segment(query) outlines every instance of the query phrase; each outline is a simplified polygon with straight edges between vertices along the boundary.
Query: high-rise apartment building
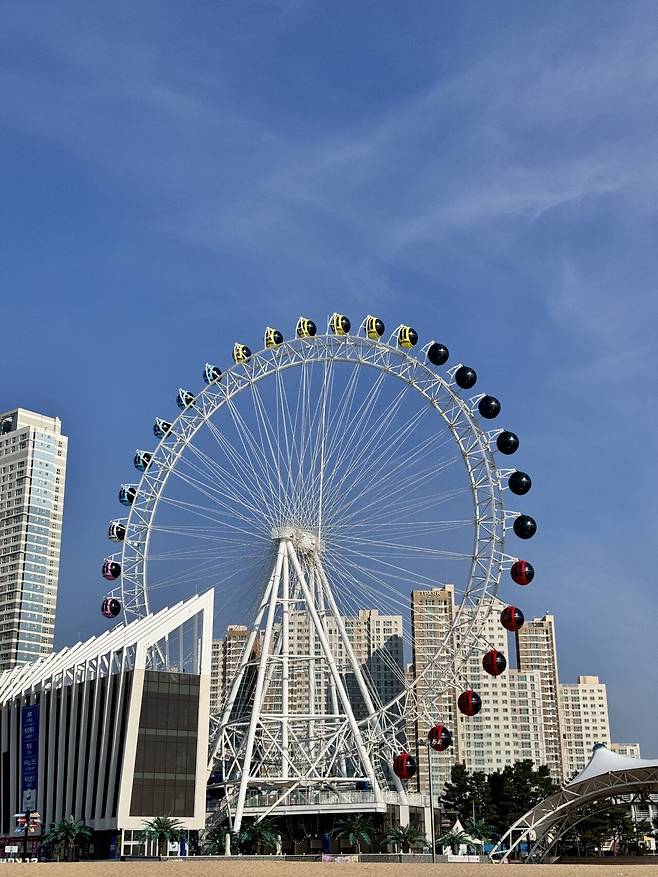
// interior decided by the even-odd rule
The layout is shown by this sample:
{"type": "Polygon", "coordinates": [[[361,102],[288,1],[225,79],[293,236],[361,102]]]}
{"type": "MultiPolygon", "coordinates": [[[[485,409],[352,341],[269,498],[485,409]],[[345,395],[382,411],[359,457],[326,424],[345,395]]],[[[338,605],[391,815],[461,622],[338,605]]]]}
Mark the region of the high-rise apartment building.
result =
{"type": "Polygon", "coordinates": [[[33,660],[52,652],[59,567],[67,451],[67,438],[61,434],[61,423],[59,419],[17,408],[0,415],[0,671],[33,660]]]}
{"type": "Polygon", "coordinates": [[[557,653],[554,616],[548,614],[543,617],[527,620],[516,636],[518,667],[523,672],[538,671],[541,679],[546,762],[555,781],[562,782],[564,774],[563,731],[562,724],[557,653]]]}
{"type": "MultiPolygon", "coordinates": [[[[383,616],[375,609],[361,609],[357,616],[342,617],[345,629],[356,658],[368,683],[382,702],[390,700],[402,690],[404,684],[403,623],[401,616],[383,616]]],[[[291,654],[305,656],[304,660],[292,661],[289,670],[289,707],[292,714],[308,713],[311,696],[311,676],[313,680],[314,710],[318,715],[332,711],[328,666],[324,660],[320,642],[316,636],[308,613],[301,611],[290,612],[289,623],[289,649],[291,654]],[[315,674],[309,671],[315,665],[315,674]]],[[[249,635],[249,629],[241,625],[228,625],[225,640],[214,640],[211,679],[211,708],[220,706],[237,668],[239,660],[249,635]]],[[[326,630],[332,652],[342,675],[356,716],[365,715],[365,709],[359,687],[339,634],[338,626],[333,618],[327,617],[326,630]]],[[[280,709],[281,687],[281,669],[279,664],[272,664],[263,710],[275,712],[280,709]]],[[[274,637],[280,636],[280,626],[275,625],[274,637]]]]}
{"type": "Polygon", "coordinates": [[[447,585],[426,590],[413,590],[411,596],[412,666],[412,677],[417,679],[416,690],[419,718],[412,728],[407,728],[408,746],[415,746],[418,769],[415,782],[418,791],[428,791],[429,787],[426,739],[429,729],[440,716],[443,723],[453,731],[453,746],[445,752],[432,757],[432,774],[434,787],[440,789],[450,777],[451,768],[454,763],[462,761],[459,734],[454,732],[457,712],[457,693],[449,688],[437,702],[435,692],[443,688],[444,675],[453,671],[452,660],[437,661],[435,656],[439,653],[454,654],[456,643],[452,630],[456,611],[453,585],[447,585]]]}
{"type": "Polygon", "coordinates": [[[564,777],[567,782],[586,766],[591,756],[594,744],[600,743],[610,746],[610,735],[606,688],[605,684],[600,682],[598,676],[578,676],[575,684],[559,684],[563,735],[564,777]]]}
{"type": "Polygon", "coordinates": [[[508,660],[508,669],[499,677],[492,677],[483,670],[481,652],[473,653],[469,659],[466,672],[470,684],[482,697],[482,708],[478,716],[468,717],[458,713],[457,728],[459,739],[459,754],[469,770],[491,772],[502,769],[518,760],[530,759],[536,766],[546,763],[546,749],[541,674],[536,670],[523,671],[513,668],[510,653],[511,638],[500,622],[500,613],[506,604],[496,598],[481,606],[479,612],[487,614],[480,631],[489,647],[503,653],[508,660]]]}
{"type": "MultiPolygon", "coordinates": [[[[434,703],[436,721],[440,720],[453,731],[453,746],[445,752],[432,756],[433,785],[439,789],[449,779],[452,765],[463,762],[470,771],[494,772],[523,759],[530,759],[537,765],[547,762],[543,725],[542,684],[539,671],[521,671],[510,668],[500,677],[494,678],[485,673],[481,664],[481,652],[471,654],[464,671],[470,685],[482,696],[482,710],[477,716],[467,717],[458,712],[456,701],[458,692],[449,689],[439,703],[434,703]]],[[[459,646],[460,631],[467,632],[469,625],[465,623],[451,633],[455,610],[453,585],[446,585],[440,588],[413,592],[411,604],[414,651],[413,673],[418,677],[429,665],[429,673],[417,685],[418,699],[432,705],[434,691],[442,682],[433,678],[433,674],[446,672],[435,658],[438,648],[454,652],[459,646]]],[[[498,600],[492,600],[476,610],[484,616],[479,623],[481,635],[490,647],[504,653],[509,658],[509,637],[498,618],[505,604],[498,600]]],[[[421,791],[428,791],[427,748],[422,745],[417,748],[419,763],[418,786],[421,791]]],[[[425,741],[431,722],[420,720],[409,737],[411,746],[416,739],[425,741]]]]}
{"type": "MultiPolygon", "coordinates": [[[[232,624],[227,626],[226,634],[224,640],[213,640],[211,658],[211,673],[210,706],[211,711],[216,711],[222,706],[232,680],[236,673],[238,665],[249,636],[249,629],[245,626],[232,624]]],[[[241,696],[245,692],[249,682],[249,676],[253,675],[253,671],[248,674],[242,687],[241,696]]],[[[259,652],[259,640],[254,650],[254,658],[259,652]]]]}

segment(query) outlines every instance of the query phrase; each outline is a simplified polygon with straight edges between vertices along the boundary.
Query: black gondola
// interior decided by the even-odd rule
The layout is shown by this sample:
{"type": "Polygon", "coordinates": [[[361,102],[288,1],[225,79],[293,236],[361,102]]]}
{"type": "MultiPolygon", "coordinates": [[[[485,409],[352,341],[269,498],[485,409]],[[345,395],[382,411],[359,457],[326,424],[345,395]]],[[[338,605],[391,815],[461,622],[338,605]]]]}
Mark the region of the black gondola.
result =
{"type": "Polygon", "coordinates": [[[310,319],[305,317],[300,317],[297,322],[296,327],[296,335],[300,338],[309,338],[315,336],[317,332],[316,324],[310,319]]]}
{"type": "Polygon", "coordinates": [[[500,403],[498,399],[489,395],[484,395],[479,401],[478,406],[478,410],[481,416],[486,419],[493,419],[497,417],[501,409],[500,403]]]}
{"type": "Polygon", "coordinates": [[[531,490],[532,482],[530,476],[526,473],[517,470],[511,474],[508,480],[508,485],[511,492],[519,496],[527,494],[531,490]]]}
{"type": "Polygon", "coordinates": [[[519,538],[526,540],[532,538],[535,534],[537,530],[537,525],[535,520],[529,515],[521,514],[514,521],[513,528],[515,535],[519,538]]]}
{"type": "Polygon", "coordinates": [[[252,354],[250,348],[243,344],[235,343],[233,349],[232,355],[233,361],[237,364],[245,364],[249,362],[252,354]]]}
{"type": "Polygon", "coordinates": [[[205,384],[210,384],[218,382],[221,378],[222,374],[221,370],[216,366],[209,363],[204,364],[203,377],[205,384]]]}
{"type": "Polygon", "coordinates": [[[122,608],[121,603],[117,598],[108,597],[103,600],[101,607],[101,612],[104,617],[109,619],[116,618],[120,613],[122,608]]]}
{"type": "Polygon", "coordinates": [[[508,430],[504,430],[496,437],[496,446],[501,453],[505,455],[511,455],[515,453],[519,446],[519,439],[516,434],[508,430]]]}
{"type": "Polygon", "coordinates": [[[137,450],[135,454],[133,462],[135,468],[139,471],[145,471],[149,464],[152,458],[152,453],[145,451],[137,450]]]}
{"type": "Polygon", "coordinates": [[[190,406],[194,401],[195,397],[190,391],[183,388],[179,388],[176,400],[178,406],[181,410],[186,408],[190,406]]]}
{"type": "Polygon", "coordinates": [[[133,503],[137,493],[137,485],[128,485],[126,484],[121,486],[119,493],[119,502],[125,506],[129,506],[133,503]]]}
{"type": "Polygon", "coordinates": [[[482,666],[486,673],[494,677],[501,675],[505,671],[507,664],[505,656],[502,652],[493,649],[484,654],[482,661],[482,666]]]}
{"type": "Polygon", "coordinates": [[[517,607],[511,605],[504,608],[500,614],[500,621],[502,626],[509,632],[516,632],[524,625],[525,619],[523,612],[517,607]]]}
{"type": "Polygon", "coordinates": [[[477,383],[477,373],[471,368],[462,364],[456,371],[454,375],[454,382],[462,389],[471,389],[477,383]]]}
{"type": "Polygon", "coordinates": [[[449,360],[449,351],[446,346],[437,342],[432,342],[427,350],[427,357],[430,362],[431,363],[436,366],[442,366],[449,360]]]}
{"type": "Polygon", "coordinates": [[[167,435],[171,428],[172,424],[169,422],[161,418],[156,418],[154,424],[153,428],[153,432],[155,436],[161,438],[167,435]]]}
{"type": "Polygon", "coordinates": [[[125,540],[126,530],[125,525],[121,521],[115,520],[109,524],[108,531],[108,539],[117,542],[125,540]]]}

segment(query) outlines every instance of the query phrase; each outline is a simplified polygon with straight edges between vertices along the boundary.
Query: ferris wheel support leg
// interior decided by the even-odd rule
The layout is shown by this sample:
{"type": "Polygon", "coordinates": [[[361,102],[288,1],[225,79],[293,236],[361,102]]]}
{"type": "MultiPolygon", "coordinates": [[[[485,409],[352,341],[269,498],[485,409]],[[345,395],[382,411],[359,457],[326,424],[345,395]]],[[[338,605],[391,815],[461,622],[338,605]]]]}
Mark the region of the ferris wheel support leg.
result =
{"type": "MultiPolygon", "coordinates": [[[[316,710],[316,663],[315,659],[316,639],[314,625],[309,625],[309,653],[310,657],[309,661],[308,678],[308,711],[311,716],[315,714],[316,710]]],[[[315,728],[315,722],[312,718],[308,724],[308,750],[313,760],[316,751],[315,728]]],[[[308,572],[308,585],[313,605],[316,603],[315,586],[315,577],[313,568],[311,567],[308,572]]]]}
{"type": "Polygon", "coordinates": [[[230,718],[244,675],[245,670],[253,652],[253,648],[260,629],[261,621],[270,602],[271,593],[275,583],[278,560],[278,556],[266,588],[249,636],[242,653],[229,693],[221,718],[216,743],[210,756],[207,769],[210,775],[222,738],[222,732],[230,718]]]}
{"type": "Polygon", "coordinates": [[[364,768],[378,803],[383,803],[382,791],[376,778],[375,771],[368,752],[364,744],[360,729],[353,712],[350,700],[337,667],[333,653],[316,608],[302,568],[293,545],[289,540],[281,540],[285,541],[290,560],[303,593],[311,619],[321,644],[323,653],[333,679],[357,749],[361,763],[364,768]]]}
{"type": "MultiPolygon", "coordinates": [[[[320,611],[320,617],[326,634],[327,634],[326,617],[326,610],[324,588],[321,581],[320,586],[317,590],[318,604],[320,611]]],[[[329,688],[332,710],[333,714],[337,716],[339,714],[338,699],[335,682],[332,676],[329,679],[329,688]]],[[[343,752],[340,754],[339,761],[341,775],[347,777],[347,763],[343,752]]],[[[338,719],[335,725],[338,726],[338,719]]]]}
{"type": "MultiPolygon", "coordinates": [[[[376,713],[375,707],[369,690],[364,680],[360,665],[357,659],[347,633],[322,563],[320,557],[316,555],[317,567],[324,595],[335,618],[344,649],[352,666],[352,670],[356,679],[367,710],[370,717],[376,713]]],[[[408,806],[406,791],[399,777],[393,773],[393,778],[396,790],[400,797],[401,805],[408,806]]],[[[380,721],[376,719],[376,727],[380,730],[380,721]]]]}
{"type": "Polygon", "coordinates": [[[282,704],[283,719],[281,731],[282,765],[282,778],[287,779],[289,775],[289,737],[288,733],[289,711],[289,651],[290,641],[289,636],[290,602],[290,583],[289,558],[287,552],[283,555],[283,592],[282,621],[281,680],[282,704]]]}
{"type": "Polygon", "coordinates": [[[273,584],[271,589],[262,649],[259,662],[254,698],[254,705],[251,713],[246,743],[238,796],[234,821],[234,831],[238,832],[241,828],[247,787],[250,775],[251,763],[256,732],[260,717],[260,711],[271,643],[275,612],[277,604],[284,554],[286,549],[283,540],[279,546],[273,584]]]}

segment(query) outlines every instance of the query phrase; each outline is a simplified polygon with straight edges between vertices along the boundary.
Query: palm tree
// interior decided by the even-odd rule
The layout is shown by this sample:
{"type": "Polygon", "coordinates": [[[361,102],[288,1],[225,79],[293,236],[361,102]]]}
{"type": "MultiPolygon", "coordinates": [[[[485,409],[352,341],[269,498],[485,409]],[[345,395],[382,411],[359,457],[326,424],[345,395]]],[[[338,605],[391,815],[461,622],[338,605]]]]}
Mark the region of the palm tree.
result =
{"type": "Polygon", "coordinates": [[[92,830],[81,821],[76,820],[73,816],[68,816],[59,822],[52,825],[44,839],[46,843],[56,847],[63,843],[63,849],[64,859],[68,860],[70,849],[75,854],[76,845],[80,839],[84,839],[89,840],[93,834],[92,830]]]}
{"type": "Polygon", "coordinates": [[[468,835],[461,831],[451,830],[436,841],[443,846],[449,846],[454,854],[457,855],[460,847],[461,846],[468,843],[469,839],[468,835]]]}
{"type": "Polygon", "coordinates": [[[264,819],[253,821],[240,832],[238,838],[238,843],[241,850],[244,847],[251,852],[258,854],[262,851],[266,851],[276,849],[279,835],[279,831],[272,820],[264,819]]]}
{"type": "Polygon", "coordinates": [[[145,840],[157,840],[158,850],[158,856],[164,855],[165,844],[171,841],[177,841],[181,835],[182,825],[179,820],[167,816],[165,817],[156,817],[151,820],[144,821],[144,828],[139,836],[145,840]]]}
{"type": "Polygon", "coordinates": [[[494,833],[494,828],[484,820],[479,819],[469,818],[466,822],[465,828],[467,834],[484,842],[484,843],[488,843],[492,840],[494,833]]]}
{"type": "Polygon", "coordinates": [[[207,855],[222,855],[225,851],[225,841],[226,835],[229,831],[228,822],[225,820],[220,823],[216,824],[209,830],[205,834],[203,841],[203,853],[207,855]]]}
{"type": "Polygon", "coordinates": [[[370,844],[371,840],[372,827],[370,821],[358,814],[351,814],[346,816],[338,823],[333,832],[336,837],[346,839],[351,846],[355,846],[357,853],[361,853],[361,843],[370,844]]]}
{"type": "Polygon", "coordinates": [[[426,836],[415,826],[410,825],[406,826],[399,826],[391,830],[386,836],[382,845],[394,845],[395,849],[401,848],[401,852],[410,852],[412,848],[416,848],[424,846],[427,842],[426,836]]]}

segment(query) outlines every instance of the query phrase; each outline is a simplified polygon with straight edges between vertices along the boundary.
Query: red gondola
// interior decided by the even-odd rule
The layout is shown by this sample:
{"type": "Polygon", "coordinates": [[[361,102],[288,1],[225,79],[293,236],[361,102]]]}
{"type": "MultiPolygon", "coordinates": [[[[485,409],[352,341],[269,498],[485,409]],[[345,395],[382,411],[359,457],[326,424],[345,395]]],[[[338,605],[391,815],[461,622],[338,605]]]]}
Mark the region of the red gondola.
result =
{"type": "Polygon", "coordinates": [[[413,777],[417,771],[417,764],[415,758],[407,752],[404,752],[395,757],[393,764],[393,770],[398,777],[403,780],[407,780],[413,777]]]}
{"type": "Polygon", "coordinates": [[[500,675],[505,671],[507,664],[504,654],[494,649],[488,652],[483,656],[482,663],[483,669],[490,675],[496,677],[500,675]]]}

